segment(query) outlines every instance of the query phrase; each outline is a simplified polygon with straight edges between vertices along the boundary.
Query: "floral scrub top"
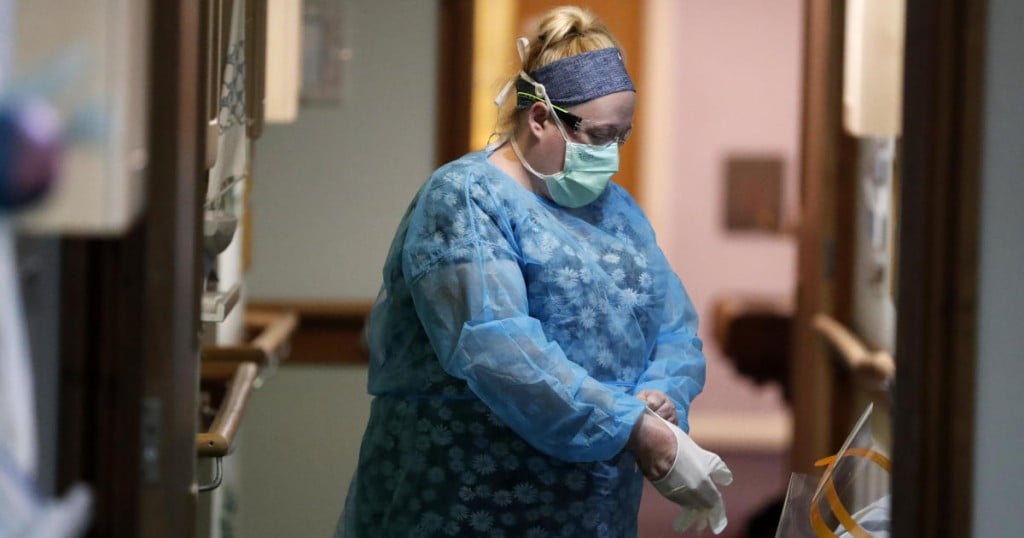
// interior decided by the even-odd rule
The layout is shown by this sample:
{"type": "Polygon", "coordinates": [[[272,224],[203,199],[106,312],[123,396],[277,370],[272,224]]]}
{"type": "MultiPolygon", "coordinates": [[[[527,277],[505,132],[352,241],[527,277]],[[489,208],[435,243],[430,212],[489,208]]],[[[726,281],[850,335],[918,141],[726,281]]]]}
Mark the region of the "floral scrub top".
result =
{"type": "Polygon", "coordinates": [[[489,152],[476,152],[441,167],[421,188],[399,226],[384,268],[384,283],[369,321],[369,392],[375,396],[359,459],[336,535],[351,537],[462,536],[519,537],[543,536],[634,537],[643,478],[625,444],[645,405],[632,395],[642,389],[662,390],[675,402],[684,431],[691,400],[704,388],[705,368],[695,309],[655,241],[653,230],[634,200],[614,183],[594,202],[580,209],[562,208],[525,189],[487,160],[489,152]]]}

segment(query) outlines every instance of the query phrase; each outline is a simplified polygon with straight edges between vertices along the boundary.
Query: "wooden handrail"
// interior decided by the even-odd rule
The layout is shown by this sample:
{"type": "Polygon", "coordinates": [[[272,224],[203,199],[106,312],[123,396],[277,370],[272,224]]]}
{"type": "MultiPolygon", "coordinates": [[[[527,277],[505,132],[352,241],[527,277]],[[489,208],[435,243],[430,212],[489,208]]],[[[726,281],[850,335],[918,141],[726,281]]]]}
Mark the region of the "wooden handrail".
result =
{"type": "Polygon", "coordinates": [[[889,382],[895,378],[895,364],[892,355],[886,351],[870,351],[861,341],[858,337],[836,320],[826,314],[817,314],[813,320],[813,326],[839,353],[844,363],[852,372],[865,374],[875,380],[885,382],[889,382]]]}
{"type": "Polygon", "coordinates": [[[288,358],[289,362],[362,366],[368,365],[369,356],[365,340],[366,324],[373,305],[371,301],[314,301],[260,300],[254,299],[248,302],[246,324],[253,330],[267,323],[269,318],[282,311],[296,312],[299,322],[291,341],[291,348],[288,358]]]}
{"type": "Polygon", "coordinates": [[[275,312],[247,312],[247,325],[260,328],[260,333],[246,345],[228,346],[205,346],[202,351],[201,375],[204,382],[231,382],[207,433],[197,433],[196,440],[197,453],[202,457],[220,457],[226,455],[230,449],[247,404],[249,396],[256,383],[261,369],[273,370],[288,353],[290,340],[298,325],[298,315],[291,311],[275,312]]]}
{"type": "Polygon", "coordinates": [[[276,313],[272,318],[263,313],[252,312],[253,318],[263,321],[269,321],[259,335],[252,341],[252,345],[262,350],[267,354],[280,357],[282,351],[288,344],[298,325],[299,321],[297,313],[290,311],[276,313]]]}
{"type": "Polygon", "coordinates": [[[257,311],[249,311],[246,317],[247,325],[258,327],[262,327],[261,333],[246,345],[230,346],[203,346],[202,355],[204,361],[221,362],[254,362],[263,367],[282,359],[286,356],[289,343],[299,324],[299,319],[297,313],[290,311],[273,312],[257,311]]]}
{"type": "Polygon", "coordinates": [[[226,455],[230,450],[243,415],[259,369],[258,365],[252,362],[243,362],[238,364],[223,400],[212,422],[208,432],[196,434],[196,448],[200,457],[220,457],[226,455]]]}

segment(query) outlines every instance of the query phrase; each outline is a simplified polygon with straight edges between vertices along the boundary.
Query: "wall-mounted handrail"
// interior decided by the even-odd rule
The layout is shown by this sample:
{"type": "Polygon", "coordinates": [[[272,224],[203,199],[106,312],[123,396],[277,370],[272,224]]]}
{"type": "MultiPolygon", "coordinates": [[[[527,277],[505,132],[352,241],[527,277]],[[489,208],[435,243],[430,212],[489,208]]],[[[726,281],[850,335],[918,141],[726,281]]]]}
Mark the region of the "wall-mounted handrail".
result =
{"type": "MultiPolygon", "coordinates": [[[[198,433],[196,437],[196,447],[199,455],[205,457],[221,457],[227,454],[231,448],[259,370],[258,365],[252,362],[243,362],[237,364],[223,400],[212,422],[208,432],[198,433]]],[[[212,374],[217,377],[217,372],[212,374]]]]}
{"type": "Polygon", "coordinates": [[[895,378],[895,364],[892,355],[886,351],[870,351],[856,335],[836,320],[826,314],[817,314],[813,319],[813,327],[838,351],[843,363],[852,372],[866,375],[874,380],[889,383],[895,378]]]}
{"type": "Polygon", "coordinates": [[[274,370],[278,362],[289,354],[290,340],[298,325],[298,316],[295,312],[249,312],[246,321],[252,327],[261,329],[259,334],[247,344],[234,346],[205,346],[202,351],[202,380],[208,382],[231,382],[208,432],[196,434],[196,443],[198,454],[203,457],[222,457],[229,451],[245,409],[251,391],[262,383],[259,373],[274,370]]]}
{"type": "Polygon", "coordinates": [[[287,311],[296,312],[300,323],[291,340],[292,348],[288,360],[301,363],[334,364],[366,366],[370,359],[365,339],[366,324],[373,305],[371,301],[254,301],[248,302],[246,322],[254,327],[263,318],[269,317],[276,312],[287,311]]]}
{"type": "Polygon", "coordinates": [[[269,366],[274,367],[278,361],[287,356],[290,341],[298,326],[299,320],[297,313],[290,311],[271,312],[251,311],[247,313],[247,325],[261,328],[261,332],[250,342],[244,345],[228,346],[203,346],[202,355],[204,361],[223,362],[254,362],[264,367],[269,366]]]}
{"type": "Polygon", "coordinates": [[[263,331],[252,341],[252,345],[263,350],[267,354],[280,357],[283,351],[288,345],[299,323],[298,315],[294,312],[288,311],[287,312],[269,313],[250,312],[246,321],[253,325],[263,325],[263,331]]]}

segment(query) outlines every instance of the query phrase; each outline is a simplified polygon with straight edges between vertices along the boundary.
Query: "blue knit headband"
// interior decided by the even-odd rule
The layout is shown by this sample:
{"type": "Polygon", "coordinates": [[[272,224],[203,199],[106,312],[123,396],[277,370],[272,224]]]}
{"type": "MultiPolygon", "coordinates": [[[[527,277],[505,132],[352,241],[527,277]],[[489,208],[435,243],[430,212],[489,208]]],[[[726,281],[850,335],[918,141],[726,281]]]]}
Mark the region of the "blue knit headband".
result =
{"type": "MultiPolygon", "coordinates": [[[[530,73],[531,78],[543,85],[553,104],[560,106],[571,106],[583,103],[599,97],[622,91],[635,91],[618,49],[613,47],[583,53],[558,60],[543,66],[530,73]]],[[[534,94],[533,84],[521,79],[517,83],[517,91],[534,94]]],[[[517,109],[527,108],[536,101],[522,96],[517,97],[517,109]]]]}

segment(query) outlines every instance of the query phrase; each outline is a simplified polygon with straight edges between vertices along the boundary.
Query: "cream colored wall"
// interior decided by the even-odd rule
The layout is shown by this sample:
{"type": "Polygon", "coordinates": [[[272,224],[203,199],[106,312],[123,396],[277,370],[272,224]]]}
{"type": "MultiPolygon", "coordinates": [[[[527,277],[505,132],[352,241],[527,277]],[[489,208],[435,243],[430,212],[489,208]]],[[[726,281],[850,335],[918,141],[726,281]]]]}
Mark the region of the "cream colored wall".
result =
{"type": "Polygon", "coordinates": [[[366,392],[366,369],[361,367],[311,366],[290,365],[282,369],[251,397],[244,425],[245,450],[238,454],[241,473],[237,499],[241,516],[237,536],[257,538],[300,537],[324,537],[332,535],[354,470],[362,434],[369,416],[370,399],[366,392]]]}
{"type": "MultiPolygon", "coordinates": [[[[409,0],[342,0],[347,45],[353,52],[344,69],[344,103],[337,107],[302,107],[296,124],[267,126],[256,146],[252,199],[253,221],[253,265],[247,276],[248,297],[259,299],[371,300],[380,286],[380,273],[390,240],[409,200],[434,167],[437,40],[437,1],[409,0]]],[[[341,510],[369,412],[365,368],[285,366],[252,396],[243,427],[245,449],[235,454],[240,472],[237,498],[241,524],[237,535],[252,538],[292,536],[331,536],[341,510]]]]}
{"type": "Polygon", "coordinates": [[[268,125],[255,148],[252,196],[253,222],[252,268],[246,278],[250,298],[364,300],[374,298],[381,281],[380,272],[391,238],[407,205],[418,188],[434,168],[436,127],[437,1],[407,0],[343,0],[345,40],[353,55],[343,68],[344,93],[342,106],[302,107],[297,123],[285,125],[268,125]]]}
{"type": "Polygon", "coordinates": [[[796,251],[795,239],[785,236],[728,235],[723,228],[723,162],[731,152],[780,154],[785,164],[785,208],[792,217],[797,193],[802,49],[802,3],[798,0],[762,1],[650,0],[648,4],[645,115],[636,122],[646,132],[648,144],[641,159],[642,201],[659,236],[659,242],[688,289],[702,318],[702,333],[709,361],[707,389],[694,405],[691,421],[695,436],[780,447],[788,441],[788,418],[777,388],[756,387],[738,376],[712,340],[710,321],[714,301],[725,294],[740,292],[791,297],[794,291],[796,251]]]}

